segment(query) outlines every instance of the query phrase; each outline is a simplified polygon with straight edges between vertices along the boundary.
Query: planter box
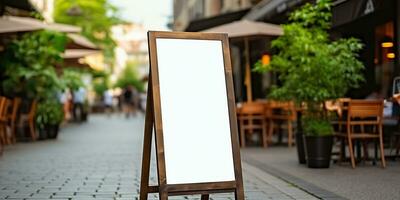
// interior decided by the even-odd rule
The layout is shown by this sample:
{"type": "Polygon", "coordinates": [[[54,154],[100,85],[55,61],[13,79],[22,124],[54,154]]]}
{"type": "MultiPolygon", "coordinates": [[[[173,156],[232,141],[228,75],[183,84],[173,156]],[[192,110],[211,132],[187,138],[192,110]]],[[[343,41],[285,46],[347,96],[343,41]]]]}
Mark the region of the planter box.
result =
{"type": "Polygon", "coordinates": [[[305,150],[304,143],[303,134],[301,133],[297,133],[296,136],[296,145],[298,158],[299,164],[305,164],[306,162],[305,150]]]}

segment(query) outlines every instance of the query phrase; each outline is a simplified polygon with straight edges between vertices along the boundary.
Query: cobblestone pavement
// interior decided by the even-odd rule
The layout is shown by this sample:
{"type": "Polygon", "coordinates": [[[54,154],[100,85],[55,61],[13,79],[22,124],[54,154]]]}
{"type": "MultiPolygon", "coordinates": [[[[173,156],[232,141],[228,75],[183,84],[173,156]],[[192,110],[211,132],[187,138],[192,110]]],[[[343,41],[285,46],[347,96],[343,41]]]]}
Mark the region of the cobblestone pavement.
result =
{"type": "MultiPolygon", "coordinates": [[[[127,199],[137,199],[139,191],[143,127],[143,115],[135,118],[126,119],[121,115],[108,117],[100,115],[91,115],[88,123],[80,124],[70,124],[63,128],[58,139],[25,143],[19,143],[15,145],[6,147],[5,153],[0,159],[0,199],[127,199]]],[[[259,169],[243,162],[244,180],[246,199],[253,200],[276,199],[317,199],[317,198],[290,184],[272,176],[259,169]]],[[[211,195],[212,200],[233,199],[232,194],[211,195]]],[[[185,197],[171,197],[168,199],[199,199],[199,196],[187,196],[185,197]]],[[[153,157],[152,176],[151,181],[155,182],[154,174],[155,170],[153,157]]],[[[148,199],[157,199],[157,195],[150,195],[148,199]]]]}

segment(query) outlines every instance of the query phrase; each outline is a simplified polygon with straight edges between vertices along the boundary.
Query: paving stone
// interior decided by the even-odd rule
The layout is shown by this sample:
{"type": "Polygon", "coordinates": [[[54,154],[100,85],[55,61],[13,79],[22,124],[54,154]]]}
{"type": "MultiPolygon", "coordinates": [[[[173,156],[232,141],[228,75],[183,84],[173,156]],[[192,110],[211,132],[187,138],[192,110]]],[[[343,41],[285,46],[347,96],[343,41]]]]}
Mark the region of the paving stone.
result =
{"type": "MultiPolygon", "coordinates": [[[[143,115],[133,119],[126,119],[121,116],[113,116],[109,118],[97,115],[92,115],[88,123],[76,124],[69,124],[61,129],[58,139],[27,143],[19,143],[10,148],[6,146],[5,156],[0,157],[0,199],[66,199],[70,200],[77,199],[81,200],[90,199],[107,199],[134,200],[139,198],[141,157],[143,134],[143,115]]],[[[314,197],[290,184],[268,174],[248,164],[243,163],[244,186],[247,200],[290,199],[315,199],[314,197]]],[[[234,200],[233,193],[215,194],[210,195],[211,200],[234,200]]],[[[191,196],[171,196],[169,200],[200,200],[200,194],[191,196]]],[[[153,156],[150,181],[152,185],[157,183],[156,174],[155,157],[153,156]]],[[[149,200],[159,199],[157,194],[149,194],[149,200]]]]}

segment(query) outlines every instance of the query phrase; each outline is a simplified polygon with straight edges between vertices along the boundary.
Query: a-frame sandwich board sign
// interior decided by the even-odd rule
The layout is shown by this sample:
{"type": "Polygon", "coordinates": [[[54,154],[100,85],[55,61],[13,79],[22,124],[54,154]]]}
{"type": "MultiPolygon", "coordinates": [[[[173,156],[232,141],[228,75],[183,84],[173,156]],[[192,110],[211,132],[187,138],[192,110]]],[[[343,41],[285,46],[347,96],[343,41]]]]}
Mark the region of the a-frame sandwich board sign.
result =
{"type": "Polygon", "coordinates": [[[150,64],[150,69],[145,122],[140,193],[140,200],[147,200],[149,193],[158,193],[161,200],[167,200],[168,196],[201,194],[201,200],[209,199],[209,195],[215,193],[234,192],[236,200],[244,200],[244,195],[241,164],[238,137],[231,63],[228,38],[227,34],[206,33],[168,32],[149,31],[148,37],[150,64]],[[155,133],[155,144],[158,185],[154,186],[149,185],[151,147],[153,128],[155,133]]]}

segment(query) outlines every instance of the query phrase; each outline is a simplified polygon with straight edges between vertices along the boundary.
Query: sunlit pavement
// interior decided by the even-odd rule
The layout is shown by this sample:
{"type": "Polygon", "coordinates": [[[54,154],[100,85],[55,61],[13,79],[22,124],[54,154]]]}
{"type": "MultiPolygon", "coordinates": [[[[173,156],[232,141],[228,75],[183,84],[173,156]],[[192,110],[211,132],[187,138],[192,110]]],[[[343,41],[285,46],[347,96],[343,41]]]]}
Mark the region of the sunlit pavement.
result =
{"type": "MultiPolygon", "coordinates": [[[[58,139],[16,144],[16,145],[6,147],[5,153],[0,159],[0,199],[137,199],[139,191],[143,128],[144,116],[140,115],[127,119],[122,115],[115,114],[109,117],[102,115],[91,115],[88,123],[78,124],[69,124],[63,127],[58,139]]],[[[246,199],[254,200],[275,199],[317,199],[316,197],[289,183],[277,178],[254,166],[244,162],[243,167],[246,199]]],[[[211,195],[211,199],[233,199],[232,194],[211,195]]],[[[170,197],[170,199],[199,199],[199,196],[188,196],[186,197],[170,197]]],[[[154,157],[153,155],[152,178],[151,182],[155,183],[155,176],[154,157]]],[[[149,195],[149,199],[156,199],[157,195],[149,195]]]]}
{"type": "MultiPolygon", "coordinates": [[[[396,160],[386,159],[387,168],[382,169],[379,160],[375,166],[369,161],[357,163],[356,169],[352,169],[349,162],[344,162],[340,164],[331,164],[330,169],[311,169],[303,165],[298,164],[296,148],[288,148],[284,146],[274,146],[267,149],[257,148],[246,148],[241,151],[243,160],[267,172],[284,179],[319,197],[336,197],[341,196],[349,199],[360,200],[391,199],[400,199],[400,163],[399,159],[396,160]]],[[[386,154],[391,153],[388,148],[386,154]]],[[[372,151],[370,155],[374,155],[372,151]]]]}

